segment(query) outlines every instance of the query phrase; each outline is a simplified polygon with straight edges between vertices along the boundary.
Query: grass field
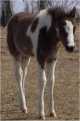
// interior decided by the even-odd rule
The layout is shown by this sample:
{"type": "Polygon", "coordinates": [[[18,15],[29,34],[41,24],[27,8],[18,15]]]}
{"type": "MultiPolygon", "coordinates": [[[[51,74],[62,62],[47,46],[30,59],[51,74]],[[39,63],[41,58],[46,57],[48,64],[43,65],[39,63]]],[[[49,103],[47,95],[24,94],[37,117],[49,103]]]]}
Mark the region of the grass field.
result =
{"type": "MultiPolygon", "coordinates": [[[[38,89],[37,72],[37,68],[36,63],[34,58],[33,57],[30,65],[28,69],[28,73],[25,84],[26,96],[27,105],[29,113],[27,114],[22,113],[19,106],[18,89],[17,83],[13,75],[13,71],[10,54],[9,53],[7,48],[6,39],[6,29],[0,28],[1,36],[0,35],[1,51],[1,93],[1,119],[4,120],[22,120],[27,119],[25,120],[34,119],[34,120],[38,119],[38,89]]],[[[51,120],[55,119],[60,120],[78,120],[79,118],[79,40],[80,42],[79,36],[80,32],[79,30],[80,26],[78,23],[75,37],[76,46],[76,50],[75,52],[70,54],[71,53],[66,52],[62,45],[62,47],[60,49],[60,51],[56,68],[56,73],[55,71],[56,78],[54,90],[55,109],[57,114],[57,118],[51,117],[49,116],[48,109],[48,90],[46,86],[45,95],[45,105],[46,119],[51,119],[51,120]]]]}

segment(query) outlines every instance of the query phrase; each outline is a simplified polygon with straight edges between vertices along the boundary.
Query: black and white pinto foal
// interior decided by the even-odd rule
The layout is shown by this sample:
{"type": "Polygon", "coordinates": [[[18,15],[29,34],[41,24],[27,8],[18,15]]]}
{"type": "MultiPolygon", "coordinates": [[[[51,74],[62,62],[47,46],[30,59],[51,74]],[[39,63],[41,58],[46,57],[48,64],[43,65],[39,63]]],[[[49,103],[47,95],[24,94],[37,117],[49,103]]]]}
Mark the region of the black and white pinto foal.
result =
{"type": "Polygon", "coordinates": [[[37,60],[38,70],[39,90],[39,116],[41,119],[45,119],[44,106],[44,92],[46,84],[47,80],[48,81],[49,93],[49,107],[50,113],[52,116],[56,116],[55,110],[54,108],[53,89],[54,87],[55,77],[54,73],[56,64],[57,56],[60,44],[61,41],[68,52],[73,52],[73,51],[75,47],[74,39],[75,23],[75,8],[69,12],[64,9],[58,8],[54,8],[52,9],[45,9],[41,11],[40,12],[37,16],[32,15],[34,14],[25,13],[21,13],[17,14],[10,19],[8,24],[7,31],[7,41],[9,50],[12,56],[14,62],[15,72],[16,78],[19,86],[19,90],[20,104],[22,110],[26,113],[28,112],[27,110],[26,103],[24,85],[24,83],[27,72],[27,69],[30,62],[30,57],[35,56],[36,60],[37,60]],[[46,66],[47,71],[45,73],[45,64],[46,66]]]}

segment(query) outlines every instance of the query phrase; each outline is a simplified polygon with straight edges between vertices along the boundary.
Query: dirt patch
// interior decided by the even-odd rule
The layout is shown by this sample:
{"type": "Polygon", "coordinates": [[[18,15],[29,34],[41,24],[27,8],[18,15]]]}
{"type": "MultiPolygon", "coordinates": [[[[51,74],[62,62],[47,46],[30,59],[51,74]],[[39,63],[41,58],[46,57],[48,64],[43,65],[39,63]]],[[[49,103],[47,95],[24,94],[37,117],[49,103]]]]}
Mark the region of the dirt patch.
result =
{"type": "MultiPolygon", "coordinates": [[[[37,68],[36,63],[34,58],[33,57],[30,65],[28,69],[28,73],[25,84],[26,96],[27,105],[29,113],[27,115],[21,112],[19,105],[18,92],[18,88],[17,83],[13,75],[13,71],[10,54],[9,53],[7,48],[6,39],[6,29],[0,28],[1,35],[0,39],[1,47],[1,86],[1,119],[11,120],[17,120],[34,119],[34,120],[38,119],[38,89],[37,72],[37,68]]],[[[57,120],[78,120],[79,118],[79,35],[80,31],[79,30],[80,26],[78,23],[77,30],[75,36],[76,46],[77,48],[75,52],[71,54],[68,53],[64,50],[63,46],[61,47],[59,55],[57,64],[56,69],[55,76],[56,74],[56,80],[54,90],[55,108],[57,115],[57,120]]],[[[48,90],[46,87],[45,96],[45,105],[46,119],[55,119],[54,117],[50,117],[48,111],[48,90]]]]}

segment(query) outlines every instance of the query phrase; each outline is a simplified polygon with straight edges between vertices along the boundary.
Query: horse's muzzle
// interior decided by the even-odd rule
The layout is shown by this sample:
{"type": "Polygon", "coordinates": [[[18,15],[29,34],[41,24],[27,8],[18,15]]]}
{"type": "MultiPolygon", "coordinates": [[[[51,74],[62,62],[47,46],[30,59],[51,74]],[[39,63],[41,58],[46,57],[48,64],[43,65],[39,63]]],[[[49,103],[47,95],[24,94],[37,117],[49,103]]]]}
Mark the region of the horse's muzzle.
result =
{"type": "Polygon", "coordinates": [[[75,48],[75,44],[74,46],[66,46],[66,50],[69,52],[73,52],[75,48]]]}

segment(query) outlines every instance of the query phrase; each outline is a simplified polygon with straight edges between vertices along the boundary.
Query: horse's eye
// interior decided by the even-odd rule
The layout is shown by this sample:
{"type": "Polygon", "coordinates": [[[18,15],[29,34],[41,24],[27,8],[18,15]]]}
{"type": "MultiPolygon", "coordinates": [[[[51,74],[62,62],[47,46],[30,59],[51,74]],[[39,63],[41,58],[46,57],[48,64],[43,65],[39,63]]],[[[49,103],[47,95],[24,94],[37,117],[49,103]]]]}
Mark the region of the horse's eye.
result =
{"type": "Polygon", "coordinates": [[[60,27],[60,31],[63,33],[65,29],[63,28],[65,27],[60,27]]]}
{"type": "Polygon", "coordinates": [[[66,26],[66,22],[64,21],[62,21],[61,24],[61,26],[64,26],[62,27],[66,26]]]}
{"type": "Polygon", "coordinates": [[[66,22],[64,20],[63,25],[64,26],[66,26],[66,22]]]}

